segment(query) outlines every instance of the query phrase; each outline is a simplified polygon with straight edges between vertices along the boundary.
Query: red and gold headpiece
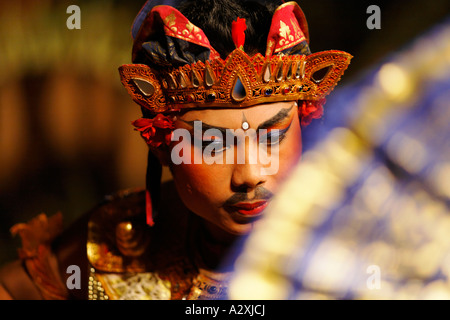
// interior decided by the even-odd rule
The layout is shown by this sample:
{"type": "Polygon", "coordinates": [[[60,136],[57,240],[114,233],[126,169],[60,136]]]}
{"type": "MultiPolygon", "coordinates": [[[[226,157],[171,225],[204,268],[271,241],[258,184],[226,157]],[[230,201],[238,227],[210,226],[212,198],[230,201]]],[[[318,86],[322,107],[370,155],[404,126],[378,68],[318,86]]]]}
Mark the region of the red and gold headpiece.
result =
{"type": "Polygon", "coordinates": [[[249,57],[243,50],[245,39],[245,20],[238,18],[232,27],[232,33],[236,48],[223,60],[212,46],[203,31],[194,25],[175,8],[163,5],[154,7],[146,17],[140,28],[133,50],[133,60],[139,60],[139,55],[142,51],[157,64],[153,66],[145,64],[130,64],[121,66],[119,70],[122,82],[134,101],[154,114],[167,113],[193,108],[205,107],[241,108],[264,103],[283,101],[296,101],[323,102],[325,97],[332,91],[348,66],[352,56],[345,52],[333,50],[309,54],[292,54],[292,49],[302,47],[301,43],[309,44],[308,28],[305,16],[296,2],[288,2],[278,7],[274,13],[267,41],[265,56],[258,54],[249,57]],[[148,39],[157,38],[157,32],[163,30],[167,43],[167,48],[163,48],[148,39]],[[180,48],[195,48],[198,53],[192,54],[186,50],[180,54],[180,48]],[[172,54],[170,63],[165,59],[172,54]]]}
{"type": "MultiPolygon", "coordinates": [[[[307,125],[314,118],[320,118],[323,111],[322,106],[326,97],[333,89],[350,63],[352,56],[345,52],[333,50],[311,54],[309,47],[309,32],[305,16],[296,2],[287,2],[277,8],[273,15],[267,39],[265,55],[259,53],[250,56],[244,51],[246,26],[245,19],[238,18],[231,24],[232,38],[236,48],[224,60],[211,45],[203,30],[194,25],[179,11],[171,6],[163,5],[151,7],[155,1],[148,1],[136,18],[132,32],[134,39],[132,59],[134,64],[123,65],[119,69],[121,81],[133,99],[143,108],[144,117],[132,123],[149,145],[156,148],[163,144],[169,145],[174,127],[173,118],[176,112],[193,108],[242,108],[265,103],[285,101],[303,101],[298,105],[302,125],[307,125]]],[[[158,191],[161,175],[160,163],[149,153],[149,162],[147,172],[146,208],[148,225],[153,225],[154,198],[158,191]]]]}

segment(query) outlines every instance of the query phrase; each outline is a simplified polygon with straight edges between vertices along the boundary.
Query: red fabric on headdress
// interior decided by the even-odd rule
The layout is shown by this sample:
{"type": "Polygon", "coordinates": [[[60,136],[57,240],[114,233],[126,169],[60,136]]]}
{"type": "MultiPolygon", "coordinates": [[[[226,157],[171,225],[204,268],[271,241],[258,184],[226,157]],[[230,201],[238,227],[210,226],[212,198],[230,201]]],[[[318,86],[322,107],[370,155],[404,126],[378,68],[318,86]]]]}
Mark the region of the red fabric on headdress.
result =
{"type": "Polygon", "coordinates": [[[301,9],[296,3],[288,2],[279,7],[275,12],[273,16],[272,21],[267,40],[266,57],[269,57],[284,50],[295,46],[303,41],[307,41],[309,44],[309,33],[306,19],[301,9]]]}
{"type": "MultiPolygon", "coordinates": [[[[160,5],[153,8],[146,19],[141,26],[138,34],[134,42],[140,44],[142,44],[156,29],[154,26],[155,23],[163,23],[165,35],[183,40],[210,49],[210,59],[220,58],[220,56],[216,50],[211,46],[208,39],[202,30],[193,24],[178,10],[168,5],[160,5]]],[[[133,58],[137,52],[141,47],[136,45],[133,49],[133,58]]]]}

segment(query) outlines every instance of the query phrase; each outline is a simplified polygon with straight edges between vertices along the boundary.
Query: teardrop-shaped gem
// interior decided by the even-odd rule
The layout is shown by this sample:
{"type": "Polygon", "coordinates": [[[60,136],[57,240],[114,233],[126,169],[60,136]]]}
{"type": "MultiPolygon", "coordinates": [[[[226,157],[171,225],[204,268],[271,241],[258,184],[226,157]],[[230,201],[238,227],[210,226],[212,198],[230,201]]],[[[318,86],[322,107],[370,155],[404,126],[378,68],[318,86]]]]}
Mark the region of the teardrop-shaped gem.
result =
{"type": "Polygon", "coordinates": [[[247,93],[246,89],[243,84],[242,81],[238,75],[235,82],[235,83],[233,87],[231,95],[234,100],[237,101],[241,101],[245,99],[247,95],[247,93]]]}
{"type": "Polygon", "coordinates": [[[267,64],[264,69],[263,73],[263,77],[262,77],[264,82],[266,82],[266,83],[270,81],[271,75],[270,68],[270,64],[267,64]]]}
{"type": "Polygon", "coordinates": [[[184,74],[183,73],[179,73],[178,76],[178,83],[181,89],[182,88],[186,88],[187,86],[187,81],[184,74]]]}
{"type": "Polygon", "coordinates": [[[133,81],[137,88],[146,96],[152,96],[155,91],[155,87],[149,82],[145,80],[141,79],[133,79],[133,81]]]}
{"type": "Polygon", "coordinates": [[[191,82],[193,86],[193,87],[198,88],[200,85],[200,81],[195,71],[193,70],[192,69],[191,76],[191,82]]]}
{"type": "Polygon", "coordinates": [[[304,69],[305,65],[305,61],[299,63],[296,71],[296,75],[295,75],[297,79],[303,78],[304,77],[305,67],[304,69]]]}
{"type": "Polygon", "coordinates": [[[292,77],[292,70],[295,64],[296,63],[290,63],[288,67],[288,71],[286,77],[286,79],[290,80],[292,77]]]}
{"type": "Polygon", "coordinates": [[[205,82],[208,87],[209,87],[213,86],[215,82],[215,78],[213,73],[209,66],[207,66],[205,70],[205,82]]]}
{"type": "Polygon", "coordinates": [[[280,62],[278,66],[277,79],[277,81],[282,81],[284,77],[283,70],[284,72],[283,64],[280,62]]]}
{"type": "Polygon", "coordinates": [[[173,75],[172,74],[168,74],[167,79],[168,84],[170,89],[174,90],[177,89],[177,84],[175,79],[173,75]]]}

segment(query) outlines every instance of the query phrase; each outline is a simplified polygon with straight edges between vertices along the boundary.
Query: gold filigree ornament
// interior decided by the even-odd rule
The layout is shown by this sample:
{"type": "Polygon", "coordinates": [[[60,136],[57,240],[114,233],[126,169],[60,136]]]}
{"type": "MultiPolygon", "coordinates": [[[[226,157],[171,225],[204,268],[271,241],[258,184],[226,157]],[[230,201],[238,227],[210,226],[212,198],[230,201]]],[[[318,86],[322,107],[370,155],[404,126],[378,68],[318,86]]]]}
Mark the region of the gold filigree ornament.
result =
{"type": "Polygon", "coordinates": [[[274,55],[269,58],[265,58],[259,53],[250,58],[242,49],[236,49],[224,60],[218,58],[209,60],[204,63],[200,61],[189,65],[158,73],[145,64],[130,64],[124,65],[119,68],[122,83],[135,102],[154,113],[171,112],[191,108],[209,108],[214,107],[241,108],[264,103],[301,100],[318,101],[324,98],[333,90],[350,63],[352,56],[346,52],[334,50],[315,53],[308,55],[274,55]]]}

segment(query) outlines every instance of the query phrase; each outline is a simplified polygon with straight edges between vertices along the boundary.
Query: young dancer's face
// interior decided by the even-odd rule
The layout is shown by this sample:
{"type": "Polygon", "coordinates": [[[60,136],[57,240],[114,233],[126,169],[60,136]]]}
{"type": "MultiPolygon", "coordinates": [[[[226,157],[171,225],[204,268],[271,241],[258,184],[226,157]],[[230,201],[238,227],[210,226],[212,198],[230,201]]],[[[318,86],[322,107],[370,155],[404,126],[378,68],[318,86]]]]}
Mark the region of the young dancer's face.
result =
{"type": "Polygon", "coordinates": [[[189,134],[172,143],[171,150],[172,162],[170,166],[179,195],[187,208],[204,219],[211,225],[219,228],[230,234],[239,235],[247,234],[258,219],[286,176],[301,157],[302,147],[301,130],[296,102],[279,102],[259,105],[244,109],[223,109],[191,110],[176,119],[175,130],[180,129],[189,134]],[[180,153],[184,160],[180,163],[180,153]]]}

